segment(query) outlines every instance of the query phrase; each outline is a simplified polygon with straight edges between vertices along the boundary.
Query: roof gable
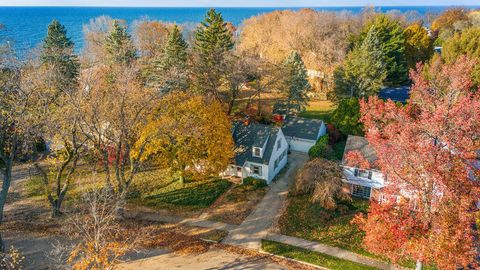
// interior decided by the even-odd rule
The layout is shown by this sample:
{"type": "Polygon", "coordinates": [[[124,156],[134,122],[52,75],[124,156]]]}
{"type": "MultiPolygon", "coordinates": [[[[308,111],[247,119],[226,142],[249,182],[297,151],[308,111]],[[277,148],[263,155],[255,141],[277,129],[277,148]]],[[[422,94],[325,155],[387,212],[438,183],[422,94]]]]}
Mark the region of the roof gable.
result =
{"type": "Polygon", "coordinates": [[[235,122],[232,135],[235,143],[235,163],[241,167],[246,161],[263,164],[268,164],[273,151],[276,140],[279,133],[279,128],[277,127],[259,124],[250,124],[246,125],[241,122],[235,122]],[[253,156],[253,147],[258,147],[263,148],[266,142],[262,158],[253,156]]]}
{"type": "Polygon", "coordinates": [[[366,160],[373,166],[378,158],[375,151],[371,145],[369,145],[369,144],[365,137],[349,135],[347,139],[346,143],[342,160],[342,164],[346,166],[347,163],[345,159],[347,153],[353,151],[359,151],[366,160]]]}

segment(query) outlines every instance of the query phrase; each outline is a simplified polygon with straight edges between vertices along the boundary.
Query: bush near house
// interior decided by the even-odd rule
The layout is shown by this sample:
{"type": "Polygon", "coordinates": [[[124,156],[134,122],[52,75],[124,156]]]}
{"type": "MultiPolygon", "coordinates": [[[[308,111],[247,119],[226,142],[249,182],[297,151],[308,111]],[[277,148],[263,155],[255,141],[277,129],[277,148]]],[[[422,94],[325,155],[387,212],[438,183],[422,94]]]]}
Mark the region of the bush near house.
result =
{"type": "Polygon", "coordinates": [[[331,159],[335,159],[333,152],[331,148],[328,143],[329,141],[329,136],[330,135],[326,134],[319,138],[315,145],[310,148],[308,153],[310,158],[311,159],[318,158],[331,159]]]}
{"type": "Polygon", "coordinates": [[[252,177],[246,177],[248,178],[244,178],[242,182],[242,185],[251,187],[254,190],[265,187],[268,185],[266,181],[263,179],[256,178],[252,177]]]}

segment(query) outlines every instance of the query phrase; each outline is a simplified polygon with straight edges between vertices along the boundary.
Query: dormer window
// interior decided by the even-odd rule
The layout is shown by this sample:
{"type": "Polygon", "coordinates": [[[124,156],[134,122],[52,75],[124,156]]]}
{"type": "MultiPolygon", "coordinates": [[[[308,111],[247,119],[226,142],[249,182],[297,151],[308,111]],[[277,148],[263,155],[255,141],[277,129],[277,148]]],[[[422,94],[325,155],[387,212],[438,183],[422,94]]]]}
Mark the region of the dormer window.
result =
{"type": "Polygon", "coordinates": [[[255,147],[253,147],[253,156],[257,157],[261,157],[261,148],[255,147]]]}
{"type": "Polygon", "coordinates": [[[277,149],[278,151],[281,147],[281,140],[278,140],[277,145],[277,149]]]}
{"type": "Polygon", "coordinates": [[[354,176],[368,179],[372,180],[372,171],[370,170],[366,170],[355,168],[354,171],[354,176]]]}

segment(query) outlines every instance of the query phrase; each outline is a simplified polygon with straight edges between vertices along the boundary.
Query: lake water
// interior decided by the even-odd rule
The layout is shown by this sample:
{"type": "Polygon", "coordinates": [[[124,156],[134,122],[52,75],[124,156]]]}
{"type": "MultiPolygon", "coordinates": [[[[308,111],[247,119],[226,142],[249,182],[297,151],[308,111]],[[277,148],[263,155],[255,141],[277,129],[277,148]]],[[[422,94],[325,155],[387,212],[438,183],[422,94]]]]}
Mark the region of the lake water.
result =
{"type": "MultiPolygon", "coordinates": [[[[47,31],[48,24],[54,19],[56,19],[66,26],[69,35],[75,43],[77,52],[83,45],[83,40],[82,25],[88,23],[90,19],[103,15],[107,15],[113,18],[124,19],[129,24],[136,20],[146,17],[150,19],[181,23],[190,23],[194,24],[200,22],[208,9],[206,8],[126,8],[104,7],[0,7],[0,22],[3,26],[0,32],[0,42],[12,42],[18,54],[22,55],[28,50],[37,46],[43,39],[47,31]]],[[[217,8],[223,15],[226,20],[238,26],[244,20],[256,15],[281,9],[299,9],[297,8],[217,8]]],[[[382,7],[378,9],[385,12],[393,10],[398,10],[402,11],[415,10],[421,14],[432,13],[437,13],[447,8],[438,6],[430,7],[418,7],[382,7]]],[[[354,13],[362,12],[363,7],[320,7],[314,9],[318,10],[335,11],[348,11],[354,13]]]]}

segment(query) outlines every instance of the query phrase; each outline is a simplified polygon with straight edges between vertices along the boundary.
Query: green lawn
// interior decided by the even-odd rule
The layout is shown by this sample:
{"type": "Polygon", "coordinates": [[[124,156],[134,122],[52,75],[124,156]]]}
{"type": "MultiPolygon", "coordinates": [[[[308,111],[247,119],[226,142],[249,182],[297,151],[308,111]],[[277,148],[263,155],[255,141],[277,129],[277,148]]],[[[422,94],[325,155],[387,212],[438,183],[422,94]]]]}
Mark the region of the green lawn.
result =
{"type": "Polygon", "coordinates": [[[341,259],[328,255],[317,252],[310,251],[305,249],[292,246],[281,243],[266,240],[262,240],[262,250],[277,255],[298,260],[334,270],[372,270],[377,268],[372,267],[341,259]]]}
{"type": "Polygon", "coordinates": [[[186,182],[184,185],[177,181],[168,182],[164,185],[157,188],[139,198],[134,197],[131,201],[135,204],[146,206],[158,209],[165,209],[175,211],[197,211],[208,207],[232,185],[230,181],[223,179],[211,179],[207,180],[186,182]]]}
{"type": "Polygon", "coordinates": [[[307,118],[311,118],[320,119],[327,123],[330,123],[331,115],[334,109],[335,109],[335,105],[329,101],[313,101],[311,102],[310,102],[305,111],[299,114],[299,116],[307,118]]]}
{"type": "Polygon", "coordinates": [[[339,202],[336,210],[330,211],[323,208],[316,204],[311,203],[309,194],[301,196],[289,196],[289,204],[284,214],[280,219],[280,227],[282,234],[288,235],[322,243],[340,248],[364,255],[373,256],[364,249],[362,245],[364,234],[357,226],[350,223],[356,213],[365,213],[368,211],[369,201],[355,198],[350,202],[339,202]]]}

